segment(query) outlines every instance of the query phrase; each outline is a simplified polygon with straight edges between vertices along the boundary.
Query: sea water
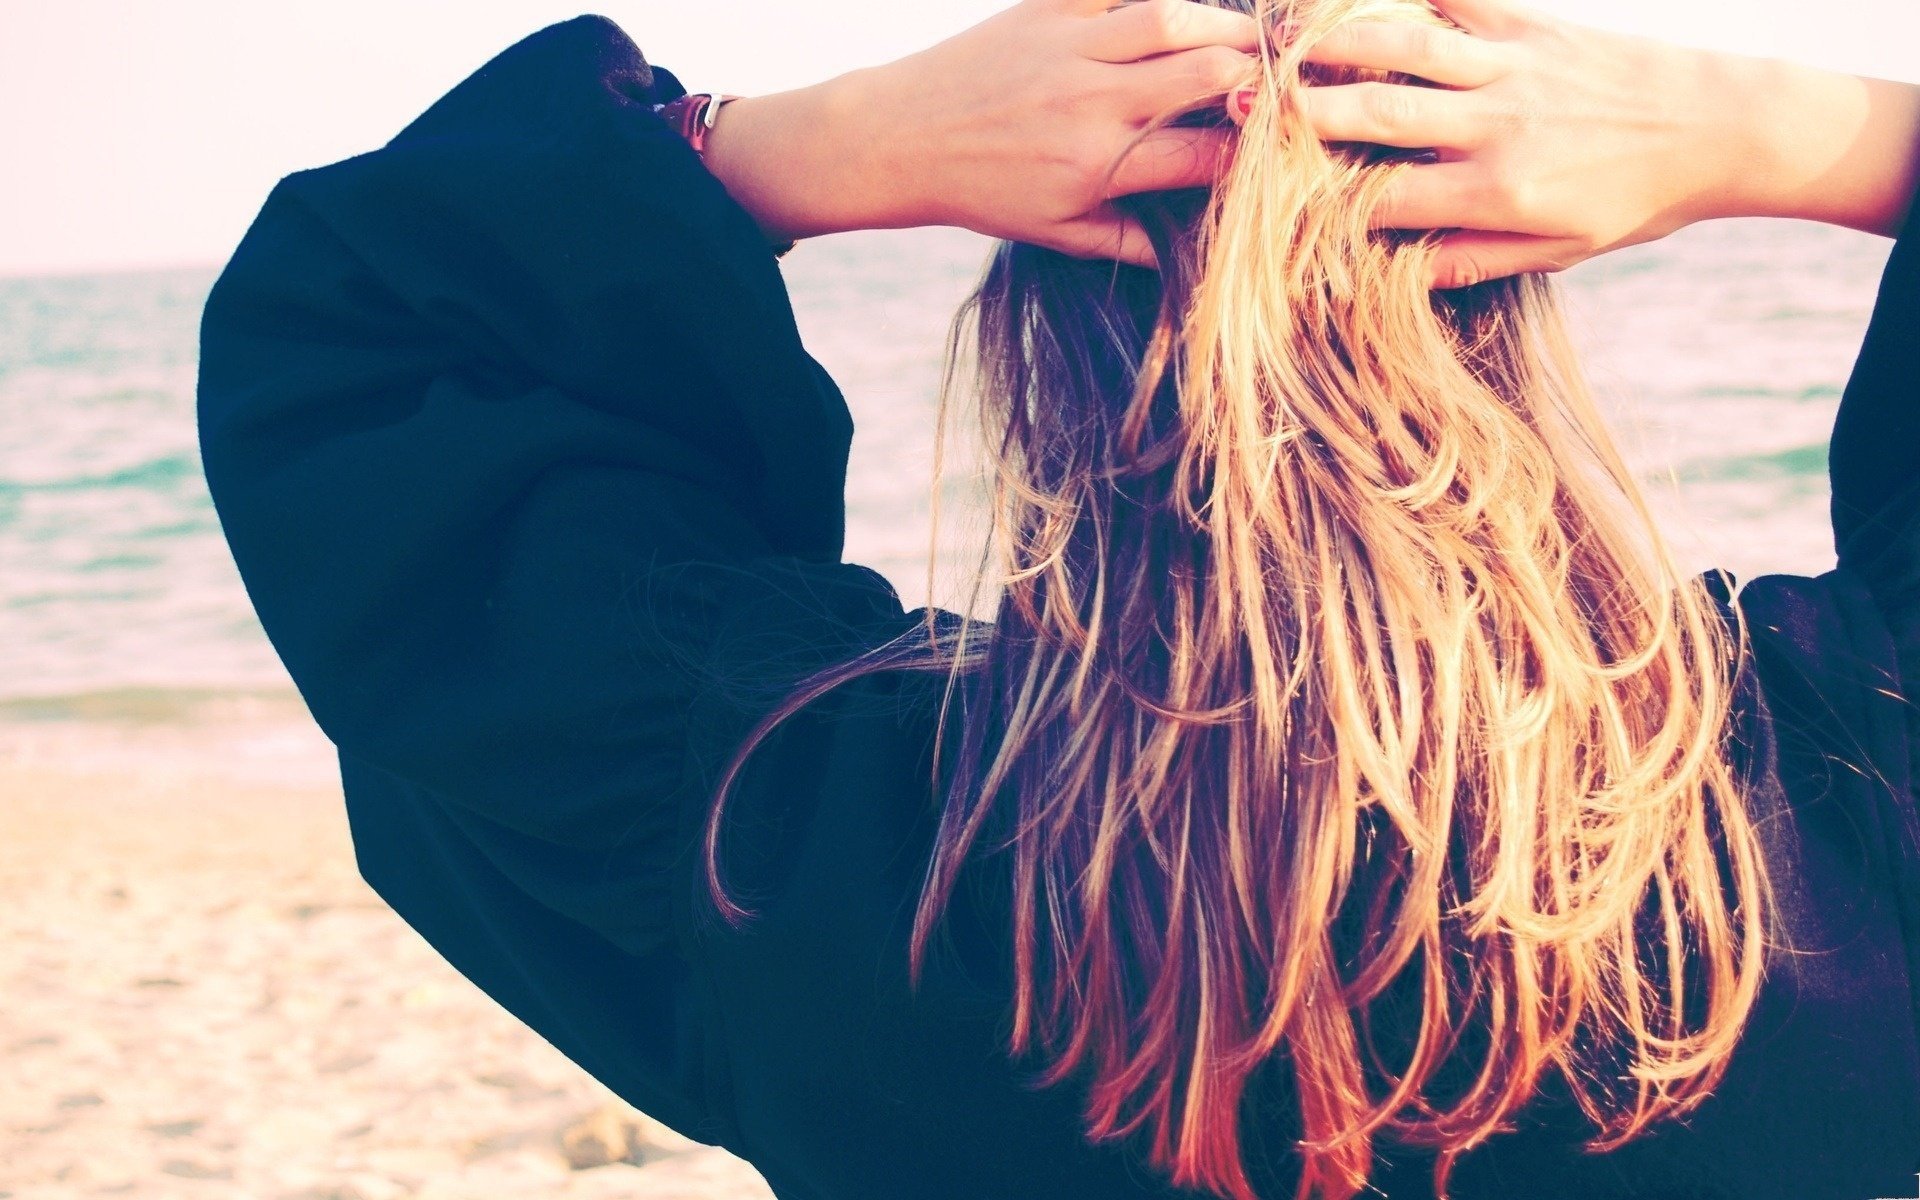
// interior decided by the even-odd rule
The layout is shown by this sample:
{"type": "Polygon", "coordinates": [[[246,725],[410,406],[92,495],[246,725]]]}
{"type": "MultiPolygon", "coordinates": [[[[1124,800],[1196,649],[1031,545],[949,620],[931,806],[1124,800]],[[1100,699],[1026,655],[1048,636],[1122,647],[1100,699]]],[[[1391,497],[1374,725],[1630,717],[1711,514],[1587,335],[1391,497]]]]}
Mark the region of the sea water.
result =
{"type": "MultiPolygon", "coordinates": [[[[193,414],[198,318],[216,268],[0,281],[0,721],[164,719],[191,711],[221,713],[223,696],[296,712],[289,683],[248,605],[199,470],[193,414]]],[[[1831,567],[1825,448],[1836,407],[1867,322],[1889,243],[1862,235],[1796,223],[1731,222],[1705,226],[1577,268],[1564,278],[1574,329],[1602,402],[1687,566],[1724,566],[1742,577],[1768,572],[1816,573],[1831,567]]],[[[887,574],[910,606],[929,600],[929,508],[934,418],[947,325],[983,265],[987,242],[956,230],[852,234],[801,246],[783,264],[807,346],[840,381],[858,427],[849,471],[847,556],[887,574]]],[[[940,557],[966,557],[968,488],[943,492],[953,522],[940,557]]],[[[965,598],[941,592],[959,575],[950,571],[931,585],[941,604],[965,598]]]]}

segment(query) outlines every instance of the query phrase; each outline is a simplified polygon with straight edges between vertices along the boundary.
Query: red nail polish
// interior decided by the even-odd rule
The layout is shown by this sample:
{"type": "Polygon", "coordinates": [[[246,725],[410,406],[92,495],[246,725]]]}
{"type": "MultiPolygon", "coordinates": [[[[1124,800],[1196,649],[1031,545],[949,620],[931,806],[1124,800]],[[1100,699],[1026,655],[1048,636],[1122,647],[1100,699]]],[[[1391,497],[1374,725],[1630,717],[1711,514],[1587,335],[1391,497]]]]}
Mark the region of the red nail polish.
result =
{"type": "Polygon", "coordinates": [[[1251,89],[1238,91],[1235,95],[1234,101],[1239,112],[1243,117],[1250,116],[1255,94],[1251,89]]]}

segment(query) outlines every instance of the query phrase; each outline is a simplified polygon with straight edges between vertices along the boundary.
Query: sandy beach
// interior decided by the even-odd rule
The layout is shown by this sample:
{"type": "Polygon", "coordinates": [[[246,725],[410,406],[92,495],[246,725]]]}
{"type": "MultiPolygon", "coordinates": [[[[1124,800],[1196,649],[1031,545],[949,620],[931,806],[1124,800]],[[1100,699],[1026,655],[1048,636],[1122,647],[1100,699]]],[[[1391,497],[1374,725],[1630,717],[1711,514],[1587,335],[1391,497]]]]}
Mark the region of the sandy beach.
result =
{"type": "Polygon", "coordinates": [[[449,968],[357,878],[336,788],[324,782],[324,745],[295,725],[235,722],[222,737],[133,724],[71,726],[58,721],[0,728],[0,1044],[11,1085],[0,1092],[0,1200],[47,1200],[110,1195],[248,1200],[429,1200],[588,1197],[658,1200],[759,1200],[770,1195],[750,1168],[717,1151],[680,1142],[633,1113],[449,968]],[[270,753],[245,754],[262,737],[278,739],[270,753]]]}

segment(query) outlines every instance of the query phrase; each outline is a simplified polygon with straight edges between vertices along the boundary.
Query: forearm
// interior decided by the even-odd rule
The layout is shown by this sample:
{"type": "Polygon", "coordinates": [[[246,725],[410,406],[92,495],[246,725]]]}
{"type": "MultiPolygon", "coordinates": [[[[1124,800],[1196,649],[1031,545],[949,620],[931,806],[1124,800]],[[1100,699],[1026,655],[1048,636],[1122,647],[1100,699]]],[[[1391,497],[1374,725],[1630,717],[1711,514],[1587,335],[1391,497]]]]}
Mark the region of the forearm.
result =
{"type": "Polygon", "coordinates": [[[1256,74],[1263,31],[1252,15],[1206,5],[1179,5],[1187,15],[1169,25],[1162,7],[1128,4],[1108,10],[1027,0],[935,46],[889,64],[858,70],[815,86],[727,104],[706,141],[707,166],[774,242],[855,229],[949,225],[1077,256],[1153,265],[1152,243],[1138,221],[1108,203],[1117,195],[1210,186],[1227,166],[1232,140],[1224,130],[1185,127],[1140,134],[1150,118],[1220,98],[1256,74]]]}
{"type": "Polygon", "coordinates": [[[706,160],[711,171],[775,243],[862,228],[894,228],[918,223],[914,214],[906,210],[881,148],[861,132],[872,123],[864,120],[871,101],[870,72],[855,72],[803,89],[737,100],[725,106],[709,137],[706,160]]]}
{"type": "Polygon", "coordinates": [[[1891,236],[1898,233],[1913,205],[1920,174],[1920,86],[1851,76],[1774,61],[1726,58],[1718,60],[1728,77],[1735,129],[1730,143],[1739,149],[1722,207],[1708,215],[1788,217],[1818,221],[1891,236]]]}

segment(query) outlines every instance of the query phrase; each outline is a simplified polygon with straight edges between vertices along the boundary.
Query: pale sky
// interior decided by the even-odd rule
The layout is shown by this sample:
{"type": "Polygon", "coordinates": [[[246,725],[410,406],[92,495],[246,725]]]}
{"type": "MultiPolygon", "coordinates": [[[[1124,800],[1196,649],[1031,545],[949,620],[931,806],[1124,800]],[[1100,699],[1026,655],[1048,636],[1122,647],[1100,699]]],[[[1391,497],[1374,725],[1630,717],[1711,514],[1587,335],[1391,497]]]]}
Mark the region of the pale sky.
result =
{"type": "MultiPolygon", "coordinates": [[[[580,0],[309,0],[0,0],[0,275],[218,263],[229,253],[275,180],[288,173],[378,146],[452,84],[521,35],[583,11],[599,11],[620,22],[652,60],[673,70],[693,89],[755,93],[795,86],[910,53],[1003,8],[1007,0],[611,0],[592,10],[580,0]]],[[[1572,19],[1742,52],[1787,56],[1851,72],[1920,81],[1920,4],[1913,0],[1545,0],[1541,6],[1572,19]]]]}

